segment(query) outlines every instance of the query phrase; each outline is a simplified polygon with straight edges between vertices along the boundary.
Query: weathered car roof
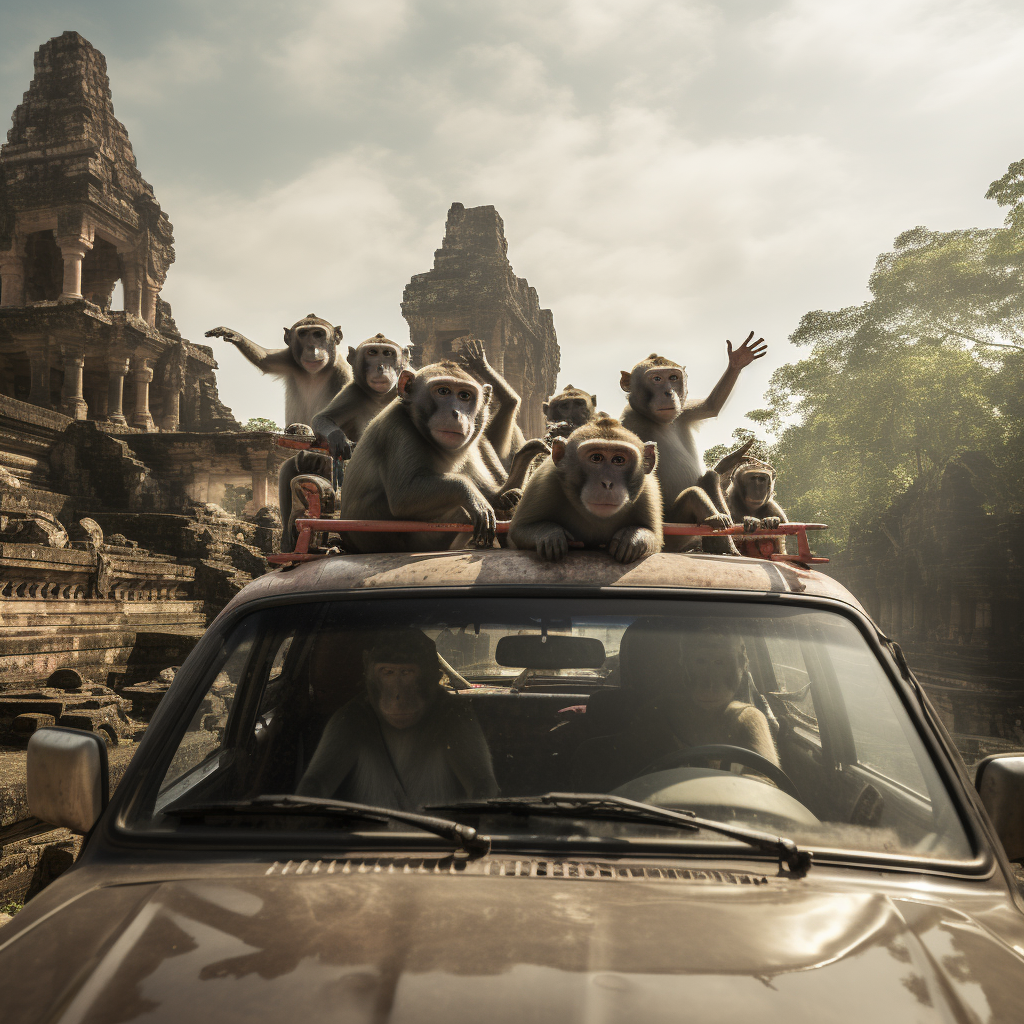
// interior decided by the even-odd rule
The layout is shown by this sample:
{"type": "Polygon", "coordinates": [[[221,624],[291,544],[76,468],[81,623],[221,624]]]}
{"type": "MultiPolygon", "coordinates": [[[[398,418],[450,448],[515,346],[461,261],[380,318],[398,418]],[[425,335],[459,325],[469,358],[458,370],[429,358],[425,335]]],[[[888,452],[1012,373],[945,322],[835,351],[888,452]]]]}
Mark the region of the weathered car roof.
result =
{"type": "Polygon", "coordinates": [[[252,582],[232,600],[229,609],[260,598],[345,591],[478,586],[513,588],[525,587],[686,589],[759,593],[789,593],[836,599],[863,611],[861,605],[844,587],[826,575],[789,564],[745,557],[662,553],[624,566],[602,552],[573,552],[561,563],[545,563],[530,551],[460,551],[335,556],[270,573],[252,582]]]}

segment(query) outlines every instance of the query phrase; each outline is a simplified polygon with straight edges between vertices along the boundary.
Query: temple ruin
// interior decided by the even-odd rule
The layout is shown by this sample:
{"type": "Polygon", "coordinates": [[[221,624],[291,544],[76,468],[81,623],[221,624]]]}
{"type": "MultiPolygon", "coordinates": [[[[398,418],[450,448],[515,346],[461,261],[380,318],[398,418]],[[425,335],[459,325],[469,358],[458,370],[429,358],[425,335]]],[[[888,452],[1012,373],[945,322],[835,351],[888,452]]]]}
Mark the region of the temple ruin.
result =
{"type": "Polygon", "coordinates": [[[493,206],[469,208],[454,202],[449,211],[441,248],[435,251],[433,270],[414,276],[404,290],[402,309],[420,365],[451,357],[458,350],[458,338],[471,337],[485,341],[489,360],[523,398],[518,421],[526,437],[543,437],[546,427],[541,404],[554,392],[560,359],[551,310],[541,309],[537,292],[525,279],[516,276],[508,260],[503,221],[493,206]]]}

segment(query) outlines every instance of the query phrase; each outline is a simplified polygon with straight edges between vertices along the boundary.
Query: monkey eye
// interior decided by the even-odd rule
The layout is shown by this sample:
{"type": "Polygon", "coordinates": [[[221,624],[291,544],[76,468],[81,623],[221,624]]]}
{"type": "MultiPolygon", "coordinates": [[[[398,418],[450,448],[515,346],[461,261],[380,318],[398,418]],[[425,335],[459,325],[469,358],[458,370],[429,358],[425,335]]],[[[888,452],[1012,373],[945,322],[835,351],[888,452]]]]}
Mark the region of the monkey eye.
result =
{"type": "Polygon", "coordinates": [[[678,380],[679,376],[674,374],[669,376],[669,380],[674,382],[678,380]]]}
{"type": "Polygon", "coordinates": [[[321,329],[317,329],[312,332],[315,337],[321,339],[325,337],[325,332],[321,329]]]}
{"type": "Polygon", "coordinates": [[[451,390],[444,386],[439,386],[436,390],[436,394],[440,396],[446,396],[451,394],[451,390]]]}
{"type": "Polygon", "coordinates": [[[590,461],[597,463],[604,461],[604,454],[596,452],[590,455],[590,461]]]}
{"type": "Polygon", "coordinates": [[[372,348],[368,350],[367,350],[369,355],[377,355],[377,350],[372,348]]]}
{"type": "Polygon", "coordinates": [[[611,460],[613,464],[620,465],[624,464],[626,462],[626,458],[621,455],[614,455],[611,460]]]}
{"type": "Polygon", "coordinates": [[[655,382],[661,382],[662,378],[660,375],[656,375],[651,378],[655,382]]]}
{"type": "Polygon", "coordinates": [[[467,391],[460,391],[458,394],[459,399],[465,402],[470,401],[474,397],[472,393],[467,391]]]}

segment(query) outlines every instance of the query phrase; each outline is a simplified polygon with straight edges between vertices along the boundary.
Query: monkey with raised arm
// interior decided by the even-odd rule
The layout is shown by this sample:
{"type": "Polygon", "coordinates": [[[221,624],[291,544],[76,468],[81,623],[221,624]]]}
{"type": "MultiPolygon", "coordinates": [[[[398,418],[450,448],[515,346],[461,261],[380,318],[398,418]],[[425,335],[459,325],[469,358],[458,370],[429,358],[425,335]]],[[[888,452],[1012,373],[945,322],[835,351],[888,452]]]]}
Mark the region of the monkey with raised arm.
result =
{"type": "MultiPolygon", "coordinates": [[[[745,456],[732,471],[725,495],[733,520],[743,524],[745,532],[752,532],[759,528],[772,530],[789,521],[785,512],[774,497],[776,472],[772,466],[752,456],[745,456]]],[[[756,556],[759,552],[757,540],[739,540],[739,547],[744,553],[756,556]]],[[[774,549],[778,554],[784,550],[782,538],[775,538],[773,542],[774,549]]]]}
{"type": "Polygon", "coordinates": [[[232,329],[221,326],[205,332],[205,337],[220,337],[231,343],[254,365],[264,373],[282,378],[285,384],[285,424],[302,423],[312,426],[312,418],[353,378],[350,369],[337,350],[343,335],[341,329],[311,313],[291,326],[284,328],[285,349],[266,350],[232,329]]]}
{"type": "Polygon", "coordinates": [[[580,541],[586,546],[606,545],[611,556],[624,564],[657,552],[663,547],[661,497],[655,472],[659,454],[655,442],[643,442],[614,419],[602,417],[573,431],[567,439],[555,438],[550,459],[545,460],[530,477],[511,522],[510,539],[516,547],[536,550],[544,560],[558,561],[567,556],[569,541],[580,541]]]}
{"type": "MultiPolygon", "coordinates": [[[[743,368],[767,353],[763,338],[751,344],[754,335],[751,331],[743,344],[734,350],[731,341],[727,341],[728,368],[706,399],[688,398],[686,369],[672,360],[653,354],[620,375],[620,387],[630,396],[622,417],[622,424],[643,440],[657,442],[659,452],[658,471],[666,521],[703,523],[718,527],[731,525],[731,519],[718,475],[705,467],[697,445],[696,428],[700,420],[719,415],[743,368]]],[[[704,550],[737,553],[736,545],[727,538],[704,542],[704,550]]],[[[681,550],[687,545],[683,538],[668,538],[666,550],[681,550]]]]}
{"type": "Polygon", "coordinates": [[[496,463],[507,474],[514,454],[525,444],[525,438],[517,423],[517,417],[521,404],[521,397],[500,373],[488,362],[483,342],[477,339],[466,338],[458,358],[464,367],[479,381],[492,387],[492,406],[496,406],[490,417],[485,433],[486,444],[481,444],[484,451],[489,447],[493,450],[496,463]]]}
{"type": "MultiPolygon", "coordinates": [[[[487,424],[491,387],[475,381],[463,367],[451,362],[439,362],[414,372],[405,368],[399,376],[397,386],[400,401],[391,404],[369,423],[348,465],[340,497],[341,518],[473,523],[473,544],[491,547],[495,536],[495,507],[508,508],[515,499],[501,493],[480,453],[480,441],[487,424]]],[[[449,546],[453,539],[449,534],[347,533],[345,547],[364,552],[386,551],[435,550],[449,546]]]]}

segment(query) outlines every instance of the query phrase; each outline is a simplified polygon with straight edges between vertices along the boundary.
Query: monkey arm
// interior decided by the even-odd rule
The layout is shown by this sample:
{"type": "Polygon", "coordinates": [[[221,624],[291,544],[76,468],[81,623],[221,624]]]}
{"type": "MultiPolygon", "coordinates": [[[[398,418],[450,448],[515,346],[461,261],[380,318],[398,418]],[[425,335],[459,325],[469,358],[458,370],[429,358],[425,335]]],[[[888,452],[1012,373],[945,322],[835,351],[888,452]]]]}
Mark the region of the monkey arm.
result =
{"type": "Polygon", "coordinates": [[[779,758],[767,719],[763,713],[753,706],[748,704],[742,706],[736,715],[731,732],[736,744],[763,756],[778,767],[780,766],[779,758]]]}
{"type": "Polygon", "coordinates": [[[785,512],[779,504],[774,499],[770,499],[760,508],[759,513],[762,519],[771,517],[778,518],[781,524],[790,522],[785,512]]]}
{"type": "Polygon", "coordinates": [[[506,464],[513,451],[521,447],[525,440],[516,423],[516,419],[521,403],[521,397],[495,368],[487,361],[483,346],[479,341],[468,344],[461,361],[473,374],[492,387],[498,410],[488,423],[484,433],[493,446],[500,460],[506,464]]]}
{"type": "Polygon", "coordinates": [[[289,348],[270,350],[264,348],[237,332],[225,327],[218,327],[206,332],[205,337],[220,337],[234,345],[250,362],[266,374],[286,375],[296,372],[298,368],[289,348]]]}
{"type": "Polygon", "coordinates": [[[741,370],[730,365],[707,397],[703,399],[688,399],[684,406],[683,412],[677,419],[676,423],[691,422],[706,418],[714,418],[720,414],[740,375],[741,370]]]}
{"type": "Polygon", "coordinates": [[[492,506],[477,486],[466,477],[456,473],[433,474],[428,471],[409,473],[407,461],[391,467],[384,483],[390,513],[397,519],[431,520],[443,515],[455,506],[460,506],[469,513],[474,527],[473,541],[476,546],[490,547],[495,537],[496,516],[492,506]]]}
{"type": "Polygon", "coordinates": [[[327,407],[319,412],[312,419],[311,426],[316,436],[326,439],[332,458],[349,458],[351,454],[351,441],[346,434],[341,424],[347,421],[359,401],[360,395],[358,389],[353,384],[346,384],[335,396],[327,407]]]}
{"type": "Polygon", "coordinates": [[[484,799],[497,795],[499,788],[493,772],[492,758],[486,739],[472,710],[467,707],[458,707],[449,720],[447,755],[449,764],[469,799],[484,799]]]}
{"type": "Polygon", "coordinates": [[[367,730],[363,718],[354,706],[354,702],[350,702],[334,713],[325,728],[308,767],[296,789],[296,794],[331,798],[354,768],[367,730]]]}

